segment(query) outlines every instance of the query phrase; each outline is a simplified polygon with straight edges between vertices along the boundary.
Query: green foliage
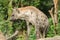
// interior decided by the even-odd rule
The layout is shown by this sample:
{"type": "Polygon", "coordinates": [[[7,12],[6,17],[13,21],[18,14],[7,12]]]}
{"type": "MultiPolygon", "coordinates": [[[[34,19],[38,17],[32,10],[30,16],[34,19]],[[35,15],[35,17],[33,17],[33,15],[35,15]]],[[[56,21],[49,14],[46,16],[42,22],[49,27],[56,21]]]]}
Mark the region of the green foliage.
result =
{"type": "MultiPolygon", "coordinates": [[[[10,16],[11,16],[13,6],[14,7],[21,7],[21,3],[23,6],[29,6],[29,5],[37,7],[42,10],[46,13],[49,14],[45,11],[48,11],[51,7],[53,3],[52,0],[12,0],[14,1],[10,0],[2,0],[4,1],[0,0],[0,30],[5,34],[3,35],[11,36],[15,31],[16,30],[23,31],[24,33],[23,32],[24,35],[17,35],[15,39],[16,40],[24,40],[26,36],[24,36],[26,31],[27,30],[26,23],[25,21],[18,20],[14,22],[13,23],[9,21],[10,16]]],[[[48,32],[46,36],[47,37],[51,37],[55,36],[54,27],[53,22],[52,24],[52,20],[53,19],[49,18],[50,28],[49,26],[48,32]]],[[[31,30],[29,38],[29,40],[35,40],[36,39],[34,26],[31,26],[31,30]]],[[[58,18],[59,22],[57,28],[56,26],[57,31],[57,35],[60,35],[60,12],[58,14],[58,18]]],[[[60,10],[60,8],[58,9],[60,10]]]]}
{"type": "Polygon", "coordinates": [[[55,36],[54,25],[51,25],[48,30],[47,37],[51,37],[55,36]]]}

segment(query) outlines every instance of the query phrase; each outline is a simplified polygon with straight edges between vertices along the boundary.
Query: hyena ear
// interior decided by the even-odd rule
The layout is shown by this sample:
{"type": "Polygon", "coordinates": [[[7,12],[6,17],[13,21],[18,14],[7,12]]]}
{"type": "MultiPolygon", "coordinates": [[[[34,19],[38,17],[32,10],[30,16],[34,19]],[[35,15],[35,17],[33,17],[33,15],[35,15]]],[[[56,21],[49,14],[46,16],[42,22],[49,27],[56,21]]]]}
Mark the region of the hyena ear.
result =
{"type": "Polygon", "coordinates": [[[13,8],[16,9],[16,7],[13,8]]]}
{"type": "Polygon", "coordinates": [[[16,10],[19,14],[20,12],[18,8],[17,7],[16,10]]]}
{"type": "Polygon", "coordinates": [[[12,8],[16,10],[17,8],[16,7],[12,8]]]}
{"type": "Polygon", "coordinates": [[[19,13],[21,12],[17,9],[19,8],[14,7],[13,11],[14,10],[17,11],[19,13]]]}

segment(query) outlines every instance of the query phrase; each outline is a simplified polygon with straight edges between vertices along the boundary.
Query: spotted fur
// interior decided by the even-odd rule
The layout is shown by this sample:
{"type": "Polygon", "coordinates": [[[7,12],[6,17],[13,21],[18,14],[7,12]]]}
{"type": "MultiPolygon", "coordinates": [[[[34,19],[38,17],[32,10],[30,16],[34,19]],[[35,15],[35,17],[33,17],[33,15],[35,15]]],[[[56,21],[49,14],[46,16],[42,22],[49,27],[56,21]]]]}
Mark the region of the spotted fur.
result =
{"type": "Polygon", "coordinates": [[[27,6],[29,7],[16,8],[14,8],[12,13],[11,20],[15,20],[19,19],[24,20],[27,22],[27,29],[28,35],[29,37],[30,29],[29,23],[30,23],[35,26],[36,37],[37,39],[42,38],[46,37],[45,36],[46,30],[48,29],[49,25],[48,19],[46,15],[41,11],[35,7],[33,6],[27,6]]]}

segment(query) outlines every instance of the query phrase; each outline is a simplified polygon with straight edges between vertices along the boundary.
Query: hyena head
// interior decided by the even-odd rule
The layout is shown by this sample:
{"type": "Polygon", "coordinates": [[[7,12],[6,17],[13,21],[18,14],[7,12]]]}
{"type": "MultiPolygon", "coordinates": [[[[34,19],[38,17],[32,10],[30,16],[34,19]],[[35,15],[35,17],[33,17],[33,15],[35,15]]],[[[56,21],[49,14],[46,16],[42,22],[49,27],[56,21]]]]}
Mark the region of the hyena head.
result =
{"type": "Polygon", "coordinates": [[[22,10],[18,8],[14,8],[16,9],[13,9],[12,14],[10,20],[13,21],[18,19],[25,20],[26,19],[31,15],[30,10],[22,10]]]}

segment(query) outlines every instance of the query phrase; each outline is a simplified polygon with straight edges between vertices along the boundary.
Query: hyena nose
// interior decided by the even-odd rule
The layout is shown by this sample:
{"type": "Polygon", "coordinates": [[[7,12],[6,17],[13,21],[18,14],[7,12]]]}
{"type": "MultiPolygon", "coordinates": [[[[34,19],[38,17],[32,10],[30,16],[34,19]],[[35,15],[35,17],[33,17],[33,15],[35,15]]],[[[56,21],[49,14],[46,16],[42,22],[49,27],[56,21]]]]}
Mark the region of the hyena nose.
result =
{"type": "Polygon", "coordinates": [[[12,16],[10,19],[10,21],[15,21],[16,19],[12,16]]]}

